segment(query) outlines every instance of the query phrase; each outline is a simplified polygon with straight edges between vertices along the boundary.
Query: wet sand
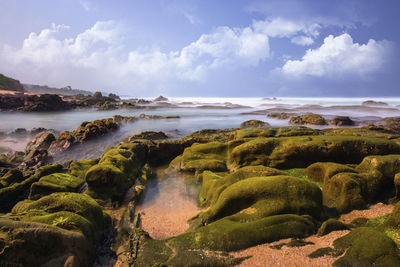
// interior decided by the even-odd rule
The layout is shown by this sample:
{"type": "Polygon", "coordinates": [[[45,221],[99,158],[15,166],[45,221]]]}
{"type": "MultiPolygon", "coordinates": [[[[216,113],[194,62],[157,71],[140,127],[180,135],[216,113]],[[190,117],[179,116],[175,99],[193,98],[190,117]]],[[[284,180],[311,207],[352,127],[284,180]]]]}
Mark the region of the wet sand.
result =
{"type": "Polygon", "coordinates": [[[164,239],[184,233],[188,228],[187,220],[197,214],[200,210],[197,204],[198,190],[198,186],[194,186],[190,184],[186,184],[188,177],[185,178],[182,174],[161,174],[158,178],[158,182],[154,181],[150,181],[144,200],[137,208],[137,213],[141,213],[141,228],[150,234],[150,236],[155,239],[164,239]]]}
{"type": "MultiPolygon", "coordinates": [[[[291,239],[284,239],[272,243],[260,245],[236,252],[230,254],[236,257],[243,257],[252,256],[237,266],[245,267],[256,266],[262,267],[271,266],[291,266],[295,267],[310,266],[332,266],[333,262],[338,259],[330,256],[325,256],[313,259],[306,256],[319,248],[328,247],[333,247],[333,241],[349,233],[349,231],[334,231],[327,235],[320,237],[314,235],[304,239],[306,241],[313,242],[314,244],[301,247],[290,247],[284,246],[279,250],[270,248],[271,246],[283,243],[288,243],[291,239]]],[[[377,203],[364,210],[355,210],[347,214],[340,216],[339,220],[345,223],[349,223],[353,220],[360,217],[371,218],[387,215],[393,211],[394,205],[390,205],[381,203],[377,203]]]]}

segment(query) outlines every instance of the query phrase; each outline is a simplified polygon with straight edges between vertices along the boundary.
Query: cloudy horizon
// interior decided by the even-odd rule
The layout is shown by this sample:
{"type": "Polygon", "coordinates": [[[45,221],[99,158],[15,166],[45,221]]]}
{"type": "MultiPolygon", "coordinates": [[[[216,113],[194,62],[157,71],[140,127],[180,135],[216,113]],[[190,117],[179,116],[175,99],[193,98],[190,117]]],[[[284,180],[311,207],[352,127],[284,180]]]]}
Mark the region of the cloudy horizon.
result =
{"type": "Polygon", "coordinates": [[[122,95],[143,96],[167,95],[172,96],[318,96],[400,96],[398,55],[400,36],[395,23],[400,4],[395,1],[334,1],[319,3],[312,1],[217,1],[154,1],[150,4],[143,1],[114,1],[113,5],[106,1],[81,0],[52,2],[43,0],[28,4],[20,0],[5,0],[0,3],[1,10],[8,10],[0,20],[2,37],[0,41],[0,72],[26,83],[63,87],[69,85],[83,90],[115,92],[122,95]],[[10,31],[10,21],[24,20],[10,31]]]}

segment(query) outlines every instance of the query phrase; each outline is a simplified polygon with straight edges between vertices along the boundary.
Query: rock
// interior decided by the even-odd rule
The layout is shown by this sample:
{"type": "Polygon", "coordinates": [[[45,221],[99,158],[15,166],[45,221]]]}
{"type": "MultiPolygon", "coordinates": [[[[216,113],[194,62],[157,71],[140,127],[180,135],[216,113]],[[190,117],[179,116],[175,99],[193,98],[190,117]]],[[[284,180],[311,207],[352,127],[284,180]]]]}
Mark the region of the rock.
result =
{"type": "Polygon", "coordinates": [[[216,173],[209,171],[204,171],[199,178],[201,178],[202,183],[201,190],[199,198],[200,205],[203,207],[208,207],[213,204],[217,201],[220,194],[228,187],[237,182],[248,178],[255,177],[275,176],[280,175],[286,175],[286,173],[277,169],[267,167],[259,165],[261,166],[250,166],[244,167],[233,172],[225,176],[221,176],[216,173]]]}
{"type": "Polygon", "coordinates": [[[71,162],[70,167],[69,165],[68,173],[72,175],[82,179],[83,181],[85,178],[86,172],[93,166],[99,163],[99,159],[89,159],[87,160],[75,161],[71,162]]]}
{"type": "Polygon", "coordinates": [[[0,74],[0,90],[6,90],[13,91],[24,92],[25,91],[23,86],[22,85],[19,81],[6,76],[2,74],[0,74]]]}
{"type": "Polygon", "coordinates": [[[395,242],[382,232],[370,227],[361,227],[354,229],[348,234],[334,241],[334,245],[335,249],[345,252],[345,255],[334,262],[333,266],[337,267],[352,266],[400,266],[400,262],[399,251],[395,242]]]}
{"type": "Polygon", "coordinates": [[[24,104],[22,107],[18,107],[19,110],[24,111],[31,112],[36,111],[34,112],[47,111],[58,111],[71,109],[68,103],[62,100],[60,96],[52,94],[43,94],[39,96],[35,95],[32,95],[26,96],[24,100],[24,104]]]}
{"type": "Polygon", "coordinates": [[[279,175],[278,176],[262,177],[254,177],[241,180],[229,186],[221,192],[216,201],[210,208],[189,220],[189,224],[193,227],[200,225],[205,225],[228,216],[232,215],[232,220],[237,221],[252,221],[257,219],[280,214],[287,214],[310,215],[316,218],[320,218],[322,211],[322,192],[316,185],[294,177],[279,175]]]}
{"type": "Polygon", "coordinates": [[[323,133],[319,130],[313,129],[307,127],[301,126],[291,126],[289,127],[269,127],[264,129],[260,128],[242,129],[236,131],[232,134],[235,139],[249,138],[260,137],[280,137],[301,136],[316,135],[320,135],[323,133]]]}
{"type": "Polygon", "coordinates": [[[322,223],[322,224],[318,230],[317,234],[318,236],[322,236],[328,234],[333,231],[345,230],[349,230],[349,226],[348,228],[346,225],[339,221],[335,219],[331,218],[322,223]]]}
{"type": "Polygon", "coordinates": [[[16,129],[9,134],[10,136],[19,137],[25,137],[29,135],[28,131],[24,128],[18,128],[16,129]]]}
{"type": "MultiPolygon", "coordinates": [[[[239,144],[239,141],[234,141],[238,144],[233,148],[231,153],[231,157],[233,161],[232,167],[240,167],[252,165],[262,165],[277,168],[304,168],[317,161],[333,161],[343,163],[359,163],[365,157],[373,154],[378,155],[394,153],[400,153],[400,146],[392,141],[379,138],[348,136],[297,136],[293,137],[268,138],[260,137],[239,144]]],[[[233,147],[233,143],[229,146],[233,147]]]]}
{"type": "Polygon", "coordinates": [[[79,142],[83,142],[92,139],[108,134],[110,132],[118,130],[120,128],[119,124],[115,123],[112,119],[104,119],[100,120],[96,120],[92,122],[83,122],[73,133],[74,138],[79,142]]]}
{"type": "Polygon", "coordinates": [[[269,125],[269,123],[263,121],[257,120],[249,120],[242,123],[241,123],[240,127],[243,128],[253,128],[264,127],[268,127],[269,125]]]}
{"type": "Polygon", "coordinates": [[[115,99],[116,100],[120,100],[120,97],[118,95],[111,93],[109,93],[108,97],[111,98],[115,99]]]}
{"type": "Polygon", "coordinates": [[[98,91],[93,94],[93,98],[97,99],[101,99],[103,97],[101,92],[98,91]]]}
{"type": "Polygon", "coordinates": [[[355,125],[354,121],[349,118],[350,117],[344,116],[338,116],[331,120],[329,120],[329,124],[339,126],[351,126],[355,125]]]}
{"type": "Polygon", "coordinates": [[[36,165],[40,166],[49,161],[49,155],[47,150],[48,150],[51,144],[55,139],[54,135],[51,133],[47,132],[43,132],[41,133],[40,133],[36,136],[30,141],[28,143],[25,150],[25,154],[24,163],[27,167],[31,167],[36,165]]]}
{"type": "Polygon", "coordinates": [[[67,150],[74,144],[76,140],[72,133],[68,131],[63,131],[65,132],[62,132],[58,135],[56,140],[52,142],[48,150],[49,154],[53,156],[59,153],[67,150]]]}
{"type": "Polygon", "coordinates": [[[58,164],[51,165],[47,165],[39,168],[35,170],[34,174],[21,178],[21,182],[17,182],[6,187],[0,189],[0,212],[8,212],[12,208],[15,203],[24,198],[27,197],[30,187],[33,183],[38,181],[42,177],[48,175],[52,173],[59,172],[62,170],[62,165],[58,164]]]}
{"type": "Polygon", "coordinates": [[[389,106],[388,104],[384,102],[371,100],[369,100],[362,102],[362,104],[360,105],[365,106],[371,106],[373,107],[376,106],[374,107],[379,106],[389,106]]]}
{"type": "Polygon", "coordinates": [[[321,125],[325,125],[327,124],[325,119],[320,115],[318,114],[314,114],[310,113],[300,116],[294,116],[290,118],[289,123],[292,124],[302,124],[321,125]]]}
{"type": "Polygon", "coordinates": [[[146,150],[145,146],[141,144],[136,143],[132,144],[126,144],[122,147],[109,150],[103,155],[98,164],[91,167],[84,176],[88,186],[87,194],[106,203],[110,203],[116,201],[121,202],[126,192],[134,183],[137,177],[138,177],[145,162],[146,150]]]}
{"type": "Polygon", "coordinates": [[[390,129],[391,129],[397,132],[400,132],[400,117],[387,117],[382,120],[384,125],[390,129]]]}
{"type": "Polygon", "coordinates": [[[56,140],[56,139],[52,133],[46,132],[42,132],[38,134],[30,141],[29,141],[26,147],[25,152],[27,154],[29,154],[36,150],[47,150],[50,146],[52,142],[56,140]]]}
{"type": "Polygon", "coordinates": [[[136,139],[157,140],[163,140],[168,138],[168,136],[164,133],[160,131],[158,132],[151,131],[147,131],[139,134],[134,135],[129,138],[129,142],[130,142],[136,139]]]}
{"type": "Polygon", "coordinates": [[[283,120],[288,119],[293,116],[297,116],[297,114],[295,113],[279,112],[272,112],[267,114],[267,117],[279,119],[283,120]]]}
{"type": "Polygon", "coordinates": [[[15,169],[11,169],[2,177],[0,177],[0,182],[1,188],[6,187],[7,187],[14,184],[14,183],[18,183],[22,181],[23,181],[24,177],[22,173],[19,169],[13,168],[15,169]]]}
{"type": "Polygon", "coordinates": [[[168,101],[168,98],[161,96],[158,97],[154,99],[155,102],[164,101],[168,101]]]}
{"type": "Polygon", "coordinates": [[[41,177],[38,182],[33,183],[31,186],[29,196],[28,198],[32,200],[36,200],[47,195],[57,192],[72,192],[79,193],[80,189],[84,186],[84,180],[76,177],[69,174],[59,173],[54,173],[49,175],[41,177]]]}
{"type": "Polygon", "coordinates": [[[400,229],[400,202],[397,202],[391,214],[390,213],[384,223],[384,226],[389,228],[396,229],[400,229]]]}
{"type": "Polygon", "coordinates": [[[321,182],[322,183],[327,184],[330,178],[339,173],[349,172],[350,173],[358,173],[355,169],[343,164],[336,163],[332,162],[318,162],[312,164],[306,168],[306,173],[308,177],[317,182],[321,182]]]}

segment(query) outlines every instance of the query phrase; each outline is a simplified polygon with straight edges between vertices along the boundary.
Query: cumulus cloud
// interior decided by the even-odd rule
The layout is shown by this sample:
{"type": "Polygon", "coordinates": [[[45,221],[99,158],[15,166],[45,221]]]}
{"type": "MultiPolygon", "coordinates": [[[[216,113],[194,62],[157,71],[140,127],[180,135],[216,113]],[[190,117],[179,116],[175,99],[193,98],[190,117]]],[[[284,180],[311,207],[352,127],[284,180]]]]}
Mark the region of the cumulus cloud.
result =
{"type": "Polygon", "coordinates": [[[0,51],[0,71],[12,74],[16,77],[26,81],[61,86],[68,83],[77,87],[96,89],[119,87],[126,90],[130,88],[160,86],[165,86],[167,82],[194,80],[199,81],[206,79],[209,72],[220,68],[236,68],[250,66],[255,66],[269,57],[269,49],[268,36],[255,30],[251,27],[240,28],[218,27],[211,33],[201,35],[198,40],[177,51],[164,52],[156,48],[128,51],[121,45],[121,27],[113,21],[98,22],[92,27],[72,38],[62,39],[58,38],[59,32],[69,27],[61,25],[42,30],[39,34],[31,33],[23,42],[21,47],[4,46],[0,51]]]}
{"type": "Polygon", "coordinates": [[[392,49],[392,43],[388,41],[376,41],[371,39],[365,44],[354,43],[352,38],[349,34],[345,33],[336,37],[330,35],[324,39],[324,43],[317,49],[308,49],[301,60],[288,60],[281,69],[284,74],[291,77],[313,76],[318,77],[335,77],[343,75],[356,75],[360,76],[380,71],[388,61],[390,57],[392,49]]]}
{"type": "Polygon", "coordinates": [[[296,36],[291,39],[291,41],[292,43],[304,46],[306,46],[310,45],[314,43],[314,41],[311,37],[307,36],[296,36]]]}

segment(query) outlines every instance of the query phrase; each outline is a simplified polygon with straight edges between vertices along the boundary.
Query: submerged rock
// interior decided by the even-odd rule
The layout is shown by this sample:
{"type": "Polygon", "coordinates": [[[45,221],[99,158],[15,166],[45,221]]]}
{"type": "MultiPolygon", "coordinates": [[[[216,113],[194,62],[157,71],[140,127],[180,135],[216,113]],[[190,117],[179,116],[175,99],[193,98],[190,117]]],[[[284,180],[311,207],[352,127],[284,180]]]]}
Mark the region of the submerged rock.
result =
{"type": "Polygon", "coordinates": [[[329,124],[337,126],[351,126],[355,125],[355,122],[348,117],[346,116],[338,116],[331,120],[329,120],[329,124]]]}

